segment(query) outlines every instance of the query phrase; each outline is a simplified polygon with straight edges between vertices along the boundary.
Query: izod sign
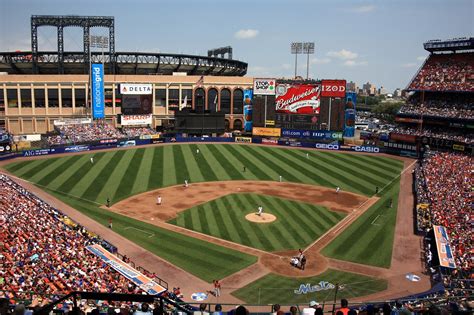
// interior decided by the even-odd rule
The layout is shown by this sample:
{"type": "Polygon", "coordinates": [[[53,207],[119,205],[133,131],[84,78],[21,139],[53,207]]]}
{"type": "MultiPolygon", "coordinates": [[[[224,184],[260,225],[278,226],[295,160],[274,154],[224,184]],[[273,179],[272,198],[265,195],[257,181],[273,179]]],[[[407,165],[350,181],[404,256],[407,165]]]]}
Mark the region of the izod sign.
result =
{"type": "Polygon", "coordinates": [[[254,79],[254,83],[253,92],[254,95],[275,95],[275,90],[276,80],[274,79],[254,79]]]}
{"type": "Polygon", "coordinates": [[[346,87],[346,81],[344,80],[322,80],[322,87],[321,96],[324,97],[345,97],[346,87]]]}
{"type": "Polygon", "coordinates": [[[142,95],[148,95],[152,94],[152,84],[120,84],[120,94],[142,95]]]}

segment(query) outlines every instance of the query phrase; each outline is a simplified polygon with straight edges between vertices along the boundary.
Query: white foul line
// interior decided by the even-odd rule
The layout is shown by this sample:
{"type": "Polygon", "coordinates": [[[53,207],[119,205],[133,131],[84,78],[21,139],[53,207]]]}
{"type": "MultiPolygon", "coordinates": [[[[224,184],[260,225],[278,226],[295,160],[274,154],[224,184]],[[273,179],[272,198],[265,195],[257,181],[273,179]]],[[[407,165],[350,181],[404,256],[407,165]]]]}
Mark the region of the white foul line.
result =
{"type": "Polygon", "coordinates": [[[148,238],[150,238],[154,236],[155,234],[156,233],[147,232],[149,231],[142,230],[138,228],[132,227],[128,226],[130,227],[126,227],[124,228],[125,230],[134,229],[140,231],[144,233],[149,234],[148,238]]]}

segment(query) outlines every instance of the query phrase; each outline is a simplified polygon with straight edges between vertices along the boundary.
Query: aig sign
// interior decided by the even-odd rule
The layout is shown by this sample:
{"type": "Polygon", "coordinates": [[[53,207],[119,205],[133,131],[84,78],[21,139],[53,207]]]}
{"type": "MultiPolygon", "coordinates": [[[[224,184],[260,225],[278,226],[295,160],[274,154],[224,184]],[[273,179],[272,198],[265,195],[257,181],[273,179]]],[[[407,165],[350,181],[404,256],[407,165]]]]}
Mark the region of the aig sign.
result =
{"type": "Polygon", "coordinates": [[[276,80],[274,79],[254,79],[254,83],[253,94],[256,95],[275,95],[275,90],[276,80]]]}

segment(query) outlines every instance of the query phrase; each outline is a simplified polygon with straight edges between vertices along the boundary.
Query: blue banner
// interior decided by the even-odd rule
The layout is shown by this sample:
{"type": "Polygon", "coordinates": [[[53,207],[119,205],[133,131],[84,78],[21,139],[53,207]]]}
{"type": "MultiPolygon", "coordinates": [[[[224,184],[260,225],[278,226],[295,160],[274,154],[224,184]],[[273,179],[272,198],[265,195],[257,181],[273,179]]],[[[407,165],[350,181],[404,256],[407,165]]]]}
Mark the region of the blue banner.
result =
{"type": "Polygon", "coordinates": [[[244,92],[244,131],[249,132],[251,132],[253,127],[253,117],[252,119],[253,111],[253,107],[252,103],[253,95],[253,90],[249,89],[245,89],[244,92]]]}
{"type": "Polygon", "coordinates": [[[285,129],[281,129],[281,137],[286,137],[290,138],[303,139],[326,140],[342,140],[342,132],[331,131],[321,130],[305,130],[285,129]]]}
{"type": "Polygon", "coordinates": [[[92,83],[92,101],[93,119],[100,119],[104,118],[104,73],[102,64],[92,64],[92,73],[91,77],[92,83]]]}
{"type": "Polygon", "coordinates": [[[356,108],[357,93],[353,92],[346,92],[346,96],[345,117],[345,121],[344,136],[347,137],[354,137],[355,133],[356,108]]]}

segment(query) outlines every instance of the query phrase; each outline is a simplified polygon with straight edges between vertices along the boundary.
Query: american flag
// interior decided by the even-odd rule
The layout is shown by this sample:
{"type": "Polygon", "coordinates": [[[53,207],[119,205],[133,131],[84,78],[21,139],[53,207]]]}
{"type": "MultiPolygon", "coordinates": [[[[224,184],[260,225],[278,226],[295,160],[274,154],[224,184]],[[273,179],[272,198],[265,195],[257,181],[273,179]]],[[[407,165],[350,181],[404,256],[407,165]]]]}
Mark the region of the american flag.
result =
{"type": "Polygon", "coordinates": [[[204,76],[201,76],[200,78],[196,83],[197,86],[202,86],[204,82],[204,76]]]}

